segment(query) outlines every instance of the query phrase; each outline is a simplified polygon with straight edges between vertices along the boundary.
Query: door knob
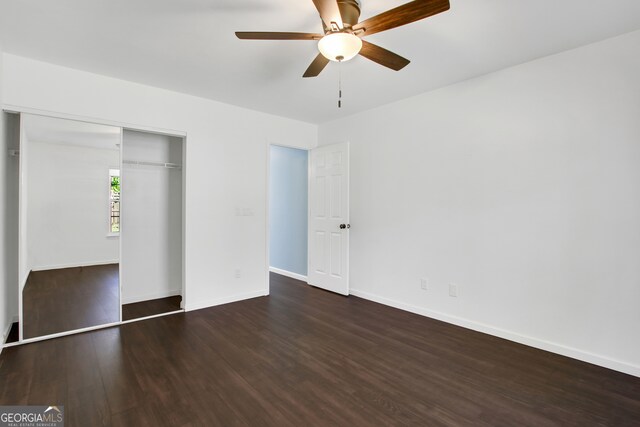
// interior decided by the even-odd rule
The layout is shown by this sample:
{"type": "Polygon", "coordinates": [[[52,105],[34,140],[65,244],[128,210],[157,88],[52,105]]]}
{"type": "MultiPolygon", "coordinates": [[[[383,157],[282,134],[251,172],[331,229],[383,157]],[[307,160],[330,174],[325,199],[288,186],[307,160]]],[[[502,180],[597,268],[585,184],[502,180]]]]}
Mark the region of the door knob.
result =
{"type": "Polygon", "coordinates": [[[342,229],[348,229],[350,228],[350,224],[340,224],[339,228],[342,229]]]}

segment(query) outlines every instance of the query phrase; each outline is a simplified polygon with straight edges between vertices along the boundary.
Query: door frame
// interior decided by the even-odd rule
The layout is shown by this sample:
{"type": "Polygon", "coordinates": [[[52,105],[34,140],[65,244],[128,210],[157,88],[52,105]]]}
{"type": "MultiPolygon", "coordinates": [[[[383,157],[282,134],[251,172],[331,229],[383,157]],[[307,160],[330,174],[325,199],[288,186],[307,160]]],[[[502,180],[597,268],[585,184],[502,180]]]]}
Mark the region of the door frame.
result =
{"type": "MultiPolygon", "coordinates": [[[[308,152],[307,167],[307,190],[309,195],[310,193],[311,153],[314,149],[322,147],[317,145],[311,148],[307,148],[284,143],[267,141],[266,148],[266,173],[265,186],[266,190],[265,207],[265,252],[266,256],[265,261],[265,285],[263,289],[263,295],[267,297],[270,293],[270,272],[272,272],[270,264],[270,203],[271,187],[270,183],[271,163],[271,147],[273,146],[297,149],[308,152]]],[[[309,256],[307,250],[307,275],[300,277],[294,277],[294,275],[286,275],[289,277],[303,281],[309,286],[314,286],[308,283],[309,256]]],[[[307,205],[307,220],[310,215],[311,205],[308,198],[307,205]]],[[[307,223],[307,234],[308,235],[310,225],[307,223]]],[[[347,253],[347,262],[349,262],[349,253],[347,253]]],[[[346,143],[350,146],[349,141],[341,141],[346,143]]],[[[349,156],[349,164],[350,162],[350,154],[349,156]]],[[[350,181],[348,184],[350,188],[350,181]]]]}
{"type": "MultiPolygon", "coordinates": [[[[266,188],[265,211],[266,255],[265,266],[266,264],[264,295],[267,296],[270,294],[270,272],[272,272],[270,264],[270,241],[271,237],[270,232],[270,203],[271,187],[270,183],[271,165],[271,147],[275,146],[280,147],[296,149],[307,152],[308,156],[307,163],[307,191],[309,188],[309,177],[310,153],[313,148],[308,148],[297,146],[290,144],[286,144],[275,142],[267,142],[266,150],[267,150],[266,156],[267,160],[266,171],[266,177],[265,182],[266,188]]],[[[303,281],[308,285],[307,275],[296,277],[292,274],[286,276],[303,281]]],[[[309,214],[309,203],[307,200],[307,218],[309,214]]],[[[308,253],[307,255],[307,267],[308,265],[308,253]]],[[[275,273],[282,274],[280,272],[275,273]]]]}

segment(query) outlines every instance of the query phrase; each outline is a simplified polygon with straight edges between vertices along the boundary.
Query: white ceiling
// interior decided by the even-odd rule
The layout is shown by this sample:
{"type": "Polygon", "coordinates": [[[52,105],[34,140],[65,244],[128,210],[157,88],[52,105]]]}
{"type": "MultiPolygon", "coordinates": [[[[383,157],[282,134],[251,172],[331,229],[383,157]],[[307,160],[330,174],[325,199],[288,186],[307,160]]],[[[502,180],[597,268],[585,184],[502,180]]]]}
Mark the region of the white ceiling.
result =
{"type": "MultiPolygon", "coordinates": [[[[300,77],[317,53],[316,43],[311,41],[249,41],[236,39],[233,31],[288,31],[321,32],[320,20],[311,0],[0,0],[0,37],[4,51],[70,67],[173,90],[313,123],[321,123],[490,72],[631,31],[640,29],[640,0],[451,0],[451,11],[418,22],[366,38],[411,60],[411,64],[398,73],[360,57],[342,65],[343,91],[343,109],[337,109],[338,64],[331,63],[318,78],[304,79],[300,77]]],[[[402,4],[408,0],[363,0],[361,20],[402,4]]]]}

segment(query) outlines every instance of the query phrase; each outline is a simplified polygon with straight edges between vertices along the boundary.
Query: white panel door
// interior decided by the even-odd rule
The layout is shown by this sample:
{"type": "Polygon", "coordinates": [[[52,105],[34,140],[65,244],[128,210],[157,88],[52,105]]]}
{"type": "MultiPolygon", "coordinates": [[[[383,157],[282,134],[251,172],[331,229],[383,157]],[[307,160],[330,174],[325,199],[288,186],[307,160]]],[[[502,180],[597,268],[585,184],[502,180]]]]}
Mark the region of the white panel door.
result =
{"type": "Polygon", "coordinates": [[[348,142],[320,147],[310,151],[309,197],[308,284],[344,295],[349,295],[349,149],[348,142]]]}

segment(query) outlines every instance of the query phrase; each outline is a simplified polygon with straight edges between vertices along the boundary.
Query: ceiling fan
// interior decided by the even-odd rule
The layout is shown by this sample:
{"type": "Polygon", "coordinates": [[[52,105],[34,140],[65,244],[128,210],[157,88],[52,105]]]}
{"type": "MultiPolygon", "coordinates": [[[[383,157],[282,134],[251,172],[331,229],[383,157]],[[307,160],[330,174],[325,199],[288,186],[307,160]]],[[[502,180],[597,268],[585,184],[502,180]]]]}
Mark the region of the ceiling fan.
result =
{"type": "Polygon", "coordinates": [[[320,52],[305,72],[303,77],[317,77],[330,61],[340,62],[349,60],[359,54],[381,65],[397,71],[408,65],[410,61],[390,51],[361,39],[363,37],[411,23],[445,11],[450,8],[449,0],[415,0],[360,22],[360,0],[312,0],[322,20],[324,33],[270,32],[235,32],[236,36],[240,39],[265,40],[311,40],[318,41],[318,47],[320,52]]]}

